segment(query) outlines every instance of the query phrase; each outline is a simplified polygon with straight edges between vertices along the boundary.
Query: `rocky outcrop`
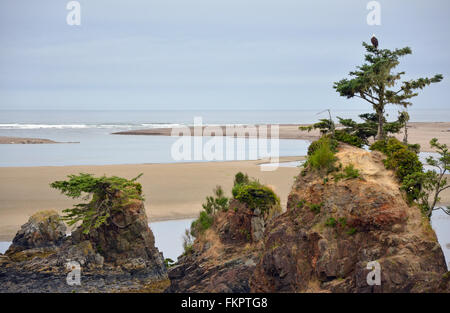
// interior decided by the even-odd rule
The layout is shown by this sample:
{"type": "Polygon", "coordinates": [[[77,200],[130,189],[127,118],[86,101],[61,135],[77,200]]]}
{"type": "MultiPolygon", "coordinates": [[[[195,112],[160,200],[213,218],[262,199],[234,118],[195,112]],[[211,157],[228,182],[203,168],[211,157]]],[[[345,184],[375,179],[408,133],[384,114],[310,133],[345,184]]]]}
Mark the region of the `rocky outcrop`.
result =
{"type": "Polygon", "coordinates": [[[103,257],[105,262],[119,266],[127,270],[137,270],[150,271],[156,275],[164,273],[165,269],[162,255],[155,246],[155,240],[152,232],[148,225],[147,217],[145,211],[144,203],[139,200],[133,200],[120,211],[111,217],[109,222],[96,229],[91,230],[88,235],[84,235],[80,229],[76,229],[71,237],[73,245],[78,245],[85,241],[89,241],[95,250],[103,257]]]}
{"type": "Polygon", "coordinates": [[[25,250],[40,248],[51,248],[61,244],[66,235],[66,225],[61,221],[59,216],[56,211],[41,211],[30,217],[28,222],[23,225],[14,238],[12,244],[9,248],[6,253],[10,255],[25,250]]]}
{"type": "Polygon", "coordinates": [[[336,180],[330,175],[326,178],[311,170],[298,177],[288,200],[287,211],[273,222],[266,231],[264,241],[264,250],[250,282],[251,290],[257,292],[423,292],[438,291],[443,286],[442,279],[447,270],[442,250],[428,221],[423,218],[418,208],[407,205],[392,172],[385,170],[382,161],[382,155],[347,146],[341,146],[337,157],[343,166],[353,164],[360,172],[360,178],[336,180]],[[378,268],[381,280],[379,285],[373,275],[378,268]]]}
{"type": "Polygon", "coordinates": [[[383,154],[376,152],[370,152],[341,144],[337,157],[343,168],[351,163],[359,172],[359,178],[350,178],[328,175],[309,169],[298,176],[289,197],[286,212],[271,219],[260,215],[258,210],[250,210],[244,205],[232,200],[229,211],[217,213],[213,226],[195,240],[193,253],[179,257],[177,264],[169,270],[170,286],[168,292],[401,292],[449,292],[450,282],[442,250],[428,220],[424,218],[417,207],[408,205],[393,172],[386,170],[382,162],[383,154]]]}
{"type": "Polygon", "coordinates": [[[168,278],[162,255],[154,245],[154,238],[152,232],[148,226],[143,202],[136,200],[129,203],[112,215],[105,224],[86,235],[82,233],[80,228],[76,229],[71,236],[65,236],[65,227],[56,213],[39,213],[31,217],[17,234],[10,249],[0,259],[0,292],[108,292],[152,290],[152,284],[159,284],[168,278]],[[68,274],[80,269],[80,285],[68,283],[68,274]]]}
{"type": "Polygon", "coordinates": [[[193,251],[178,258],[177,264],[169,269],[169,277],[171,284],[167,291],[172,292],[250,292],[249,282],[258,261],[261,248],[261,235],[270,216],[259,211],[250,209],[246,205],[232,199],[228,211],[216,213],[213,226],[195,240],[193,251]]]}

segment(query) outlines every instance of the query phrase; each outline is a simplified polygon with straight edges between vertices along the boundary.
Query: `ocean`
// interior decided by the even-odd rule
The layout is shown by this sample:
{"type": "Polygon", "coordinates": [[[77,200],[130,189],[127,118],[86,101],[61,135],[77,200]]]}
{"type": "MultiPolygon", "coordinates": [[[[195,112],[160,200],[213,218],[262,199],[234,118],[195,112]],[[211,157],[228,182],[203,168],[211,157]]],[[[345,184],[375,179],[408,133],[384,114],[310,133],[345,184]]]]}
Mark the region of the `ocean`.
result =
{"type": "MultiPolygon", "coordinates": [[[[137,129],[171,127],[183,125],[193,125],[194,117],[202,117],[203,125],[246,124],[286,124],[311,123],[328,116],[324,113],[317,115],[318,109],[309,110],[205,110],[201,111],[189,110],[75,110],[0,110],[0,136],[45,138],[60,142],[80,142],[67,144],[11,145],[0,145],[0,166],[44,166],[89,165],[146,163],[168,163],[181,162],[174,159],[171,154],[171,147],[177,139],[163,136],[130,136],[110,135],[114,132],[137,129]]],[[[279,156],[305,155],[308,141],[292,140],[280,140],[279,156]]],[[[410,112],[412,121],[450,121],[449,111],[420,110],[410,112]]],[[[333,111],[334,116],[346,118],[357,118],[360,110],[333,111]]],[[[246,139],[245,159],[249,159],[250,153],[249,143],[246,139]]],[[[394,115],[397,109],[392,109],[389,114],[394,115]]],[[[203,137],[203,143],[210,139],[203,137]]]]}

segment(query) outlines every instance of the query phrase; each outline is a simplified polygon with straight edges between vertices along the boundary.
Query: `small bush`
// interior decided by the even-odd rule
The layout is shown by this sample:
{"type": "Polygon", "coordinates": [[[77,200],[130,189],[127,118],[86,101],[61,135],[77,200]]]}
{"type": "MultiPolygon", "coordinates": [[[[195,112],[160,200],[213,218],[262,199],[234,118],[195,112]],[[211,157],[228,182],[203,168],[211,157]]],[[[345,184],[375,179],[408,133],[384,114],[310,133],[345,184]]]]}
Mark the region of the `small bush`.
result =
{"type": "Polygon", "coordinates": [[[385,154],[386,154],[387,148],[387,141],[383,140],[378,140],[371,145],[369,149],[373,151],[379,151],[384,153],[385,154]]]}
{"type": "Polygon", "coordinates": [[[402,184],[401,188],[406,191],[407,197],[409,201],[416,200],[420,195],[424,178],[423,170],[423,166],[418,157],[417,150],[421,147],[417,145],[407,145],[394,138],[390,138],[387,140],[380,140],[371,145],[370,150],[377,150],[382,152],[388,157],[384,161],[386,168],[394,170],[398,179],[402,184]]]}
{"type": "Polygon", "coordinates": [[[353,135],[341,130],[336,130],[335,133],[335,139],[341,142],[343,142],[356,147],[361,148],[365,145],[365,142],[359,137],[355,135],[353,135]]]}
{"type": "Polygon", "coordinates": [[[214,220],[214,216],[209,214],[205,211],[201,211],[203,212],[200,212],[199,218],[193,221],[191,225],[191,233],[193,236],[197,236],[200,234],[204,233],[205,230],[209,229],[212,225],[214,220]]]}
{"type": "Polygon", "coordinates": [[[227,211],[228,209],[228,203],[229,199],[228,198],[224,196],[224,194],[223,190],[221,186],[216,186],[216,188],[212,191],[214,192],[214,196],[208,196],[206,199],[206,203],[202,204],[203,209],[209,214],[213,214],[213,216],[216,212],[223,211],[227,211]]]}
{"type": "Polygon", "coordinates": [[[301,199],[297,204],[297,208],[303,208],[307,202],[306,201],[305,199],[301,199]]]}
{"type": "Polygon", "coordinates": [[[347,224],[347,222],[346,218],[342,217],[338,219],[338,222],[342,228],[345,228],[347,224]]]}
{"type": "Polygon", "coordinates": [[[185,233],[183,237],[183,242],[184,256],[193,252],[193,247],[194,239],[192,234],[192,227],[191,230],[187,229],[185,229],[185,233]]]}
{"type": "Polygon", "coordinates": [[[328,172],[334,171],[334,165],[337,159],[334,154],[333,149],[331,145],[329,140],[323,140],[320,145],[308,158],[307,164],[313,168],[317,170],[325,170],[328,172]]]}
{"type": "Polygon", "coordinates": [[[169,268],[176,262],[170,258],[165,258],[164,261],[164,265],[168,268],[169,268]]]}
{"type": "Polygon", "coordinates": [[[234,182],[234,186],[239,185],[248,184],[250,181],[248,175],[241,172],[238,172],[235,176],[234,182]]]}
{"type": "Polygon", "coordinates": [[[330,219],[329,217],[325,223],[325,225],[329,227],[334,227],[332,228],[336,227],[337,223],[336,219],[332,217],[330,217],[330,219]]]}
{"type": "Polygon", "coordinates": [[[346,178],[353,179],[358,178],[360,175],[360,173],[358,169],[355,169],[353,164],[350,164],[344,168],[344,172],[346,176],[346,178]]]}
{"type": "Polygon", "coordinates": [[[332,152],[337,152],[338,142],[337,140],[333,139],[329,136],[322,136],[321,138],[317,140],[312,142],[308,148],[307,156],[308,155],[309,156],[313,154],[323,143],[325,143],[329,145],[332,152]]]}
{"type": "Polygon", "coordinates": [[[334,174],[334,178],[336,182],[337,182],[342,179],[355,179],[359,177],[360,177],[360,173],[358,169],[355,169],[353,164],[349,164],[344,168],[342,173],[340,173],[334,174]]]}
{"type": "Polygon", "coordinates": [[[280,201],[276,194],[274,193],[272,189],[257,182],[252,182],[245,185],[238,185],[233,188],[233,195],[235,195],[235,199],[239,200],[241,202],[246,204],[249,208],[254,209],[260,209],[262,212],[270,209],[275,206],[279,205],[280,201]]]}
{"type": "Polygon", "coordinates": [[[323,203],[316,204],[312,203],[309,203],[308,205],[311,211],[315,213],[316,214],[320,213],[320,211],[323,205],[323,203]]]}
{"type": "Polygon", "coordinates": [[[387,157],[385,161],[384,161],[386,168],[394,170],[399,181],[402,182],[406,177],[415,173],[419,173],[423,172],[423,166],[418,157],[417,153],[415,152],[417,148],[415,145],[406,145],[401,142],[395,138],[390,138],[386,141],[378,141],[373,144],[370,148],[372,150],[377,150],[383,152],[387,157]]]}

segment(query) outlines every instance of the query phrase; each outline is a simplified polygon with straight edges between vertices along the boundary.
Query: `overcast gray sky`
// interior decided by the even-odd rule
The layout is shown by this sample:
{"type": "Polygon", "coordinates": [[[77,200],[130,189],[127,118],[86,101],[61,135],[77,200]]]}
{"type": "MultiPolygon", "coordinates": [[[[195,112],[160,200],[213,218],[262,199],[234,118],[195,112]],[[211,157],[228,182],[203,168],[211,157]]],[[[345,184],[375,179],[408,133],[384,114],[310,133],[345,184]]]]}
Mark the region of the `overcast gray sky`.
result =
{"type": "Polygon", "coordinates": [[[357,108],[361,101],[341,99],[332,88],[333,82],[346,76],[348,72],[363,61],[362,40],[368,41],[373,33],[378,36],[381,48],[412,47],[413,55],[405,58],[400,69],[406,70],[409,78],[440,73],[446,77],[442,83],[428,88],[414,100],[416,108],[449,108],[448,95],[450,80],[450,61],[448,56],[450,48],[450,0],[413,1],[409,0],[381,0],[381,26],[368,26],[366,22],[368,0],[316,0],[312,1],[288,0],[81,0],[81,26],[69,26],[66,22],[66,0],[1,0],[0,5],[0,109],[77,109],[312,109],[330,104],[335,109],[357,108]]]}

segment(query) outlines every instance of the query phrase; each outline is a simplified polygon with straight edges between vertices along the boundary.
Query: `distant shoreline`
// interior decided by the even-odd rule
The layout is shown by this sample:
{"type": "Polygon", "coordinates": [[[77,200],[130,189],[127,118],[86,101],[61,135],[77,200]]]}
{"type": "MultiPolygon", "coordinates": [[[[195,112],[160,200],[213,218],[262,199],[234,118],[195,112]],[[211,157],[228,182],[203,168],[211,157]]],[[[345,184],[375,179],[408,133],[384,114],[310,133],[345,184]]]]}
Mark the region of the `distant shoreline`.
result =
{"type": "Polygon", "coordinates": [[[80,143],[78,142],[57,142],[49,139],[37,138],[18,137],[0,136],[0,144],[52,144],[73,143],[80,143]]]}
{"type": "MultiPolygon", "coordinates": [[[[421,152],[433,152],[428,142],[435,136],[442,143],[450,143],[450,122],[412,122],[408,124],[408,141],[411,143],[417,143],[421,145],[421,152]]],[[[308,126],[312,124],[279,124],[279,139],[292,139],[314,141],[320,137],[320,133],[317,129],[310,132],[298,130],[298,126],[308,126]]],[[[181,127],[175,127],[173,128],[163,128],[143,129],[115,132],[111,134],[116,135],[133,135],[156,136],[171,136],[172,130],[175,129],[175,130],[181,127]]],[[[267,138],[270,138],[270,125],[261,124],[251,126],[267,126],[267,138]]],[[[403,130],[395,136],[401,140],[403,137],[403,130]]],[[[225,133],[226,126],[222,125],[220,126],[216,126],[221,128],[224,135],[225,133]]],[[[194,135],[194,127],[190,125],[190,133],[194,135]]],[[[241,137],[249,138],[248,133],[241,137]]],[[[203,126],[203,131],[207,126],[203,126]]],[[[240,125],[244,127],[247,125],[240,125]]]]}

